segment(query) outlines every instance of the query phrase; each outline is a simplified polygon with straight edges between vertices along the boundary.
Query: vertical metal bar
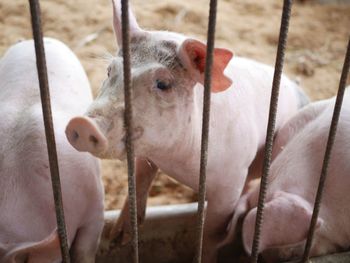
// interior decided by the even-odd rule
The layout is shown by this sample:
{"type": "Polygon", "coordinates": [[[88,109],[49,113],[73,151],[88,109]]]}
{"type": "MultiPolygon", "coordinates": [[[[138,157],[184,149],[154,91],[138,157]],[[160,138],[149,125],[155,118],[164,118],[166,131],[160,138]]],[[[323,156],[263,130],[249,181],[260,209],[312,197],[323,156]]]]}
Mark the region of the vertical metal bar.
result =
{"type": "Polygon", "coordinates": [[[132,107],[131,100],[132,102],[131,79],[130,56],[130,46],[129,21],[128,0],[121,0],[122,20],[122,36],[123,58],[124,86],[125,111],[124,112],[124,122],[126,133],[126,140],[125,142],[126,146],[128,169],[128,186],[129,208],[130,217],[132,229],[133,260],[134,263],[139,263],[138,252],[138,237],[137,214],[136,191],[135,172],[134,153],[134,149],[132,139],[133,122],[132,121],[132,107]]]}
{"type": "Polygon", "coordinates": [[[215,36],[216,15],[217,11],[217,0],[211,0],[210,3],[209,17],[207,38],[206,65],[205,69],[204,88],[203,106],[201,147],[200,168],[199,189],[197,223],[197,248],[194,260],[199,263],[201,262],[202,252],[202,245],[204,222],[204,210],[206,191],[206,169],[207,165],[208,145],[209,130],[210,110],[211,86],[211,78],[213,59],[215,36]]]}
{"type": "Polygon", "coordinates": [[[50,100],[46,62],[41,25],[41,15],[39,1],[37,0],[29,0],[31,16],[33,35],[35,45],[36,59],[40,91],[46,139],[48,154],[51,176],[52,187],[53,191],[56,215],[59,239],[62,257],[62,261],[66,263],[70,262],[68,245],[63,206],[61,188],[57,155],[55,139],[50,100]]]}
{"type": "Polygon", "coordinates": [[[268,122],[267,133],[266,137],[264,158],[263,167],[263,171],[261,181],[256,219],[255,226],[254,238],[252,248],[252,253],[251,262],[256,263],[258,259],[259,244],[261,232],[261,228],[263,221],[263,212],[265,199],[267,188],[267,181],[269,173],[271,161],[273,142],[277,110],[280,84],[281,76],[283,68],[284,56],[288,33],[289,22],[292,4],[292,0],[284,0],[280,31],[279,40],[276,59],[274,76],[273,80],[270,104],[269,118],[268,122]]]}
{"type": "Polygon", "coordinates": [[[311,248],[316,225],[321,203],[323,191],[327,175],[329,163],[335,139],[337,128],[339,118],[343,100],[350,64],[350,37],[349,39],[345,59],[340,80],[337,96],[332,119],[330,127],[329,134],[322,167],[319,183],[314,206],[312,218],[310,224],[307,240],[303,256],[302,262],[306,262],[309,260],[309,256],[311,248]]]}

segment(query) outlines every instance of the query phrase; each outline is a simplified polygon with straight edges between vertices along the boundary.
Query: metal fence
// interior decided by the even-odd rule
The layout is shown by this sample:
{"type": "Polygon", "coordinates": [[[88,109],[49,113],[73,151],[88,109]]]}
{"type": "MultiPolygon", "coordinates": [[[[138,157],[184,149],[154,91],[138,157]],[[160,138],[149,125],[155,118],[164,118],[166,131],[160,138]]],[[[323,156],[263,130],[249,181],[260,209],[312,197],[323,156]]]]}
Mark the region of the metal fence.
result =
{"type": "MultiPolygon", "coordinates": [[[[57,222],[58,231],[63,263],[70,262],[61,191],[59,172],[53,127],[45,56],[42,33],[39,0],[29,0],[31,13],[33,34],[35,47],[39,82],[46,137],[57,222]]],[[[269,175],[278,102],[278,98],[286,44],[291,10],[292,6],[292,0],[284,0],[278,46],[272,87],[263,166],[257,213],[251,259],[252,263],[257,262],[261,229],[263,222],[264,205],[267,188],[267,179],[269,175]]],[[[125,109],[124,122],[126,129],[126,143],[128,167],[128,179],[130,214],[132,228],[133,262],[138,263],[138,237],[134,158],[133,144],[131,138],[132,124],[131,84],[129,24],[128,0],[121,0],[122,16],[123,59],[124,73],[125,109]]],[[[217,0],[211,0],[209,15],[207,41],[207,52],[205,72],[203,110],[202,135],[200,162],[199,196],[197,220],[197,248],[195,254],[195,262],[201,263],[203,230],[204,222],[204,207],[206,191],[205,187],[208,146],[210,102],[211,71],[213,60],[213,56],[217,7],[217,0]]],[[[314,233],[320,206],[330,158],[334,142],[348,74],[350,65],[350,39],[349,39],[331,124],[321,173],[306,245],[302,262],[308,262],[314,233]]]]}

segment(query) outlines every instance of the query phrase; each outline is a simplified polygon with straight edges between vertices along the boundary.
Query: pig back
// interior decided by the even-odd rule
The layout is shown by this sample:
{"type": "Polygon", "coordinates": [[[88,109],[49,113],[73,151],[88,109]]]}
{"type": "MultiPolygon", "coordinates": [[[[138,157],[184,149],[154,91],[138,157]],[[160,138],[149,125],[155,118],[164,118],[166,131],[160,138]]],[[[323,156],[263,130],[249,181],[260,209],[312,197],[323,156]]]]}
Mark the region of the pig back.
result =
{"type": "MultiPolygon", "coordinates": [[[[272,85],[274,72],[274,68],[259,62],[245,58],[239,57],[234,57],[230,62],[224,73],[231,78],[233,83],[232,87],[223,92],[212,94],[212,102],[211,113],[214,117],[210,120],[220,119],[225,127],[215,129],[219,131],[226,129],[226,125],[232,125],[238,122],[239,117],[242,123],[249,123],[250,130],[254,131],[247,134],[257,134],[258,148],[264,145],[266,137],[266,130],[268,119],[272,85]],[[229,113],[223,116],[222,112],[229,113]],[[227,119],[223,119],[226,115],[227,119]]],[[[280,85],[279,100],[276,119],[276,132],[287,121],[294,115],[303,104],[301,100],[306,101],[305,97],[301,96],[302,92],[299,86],[284,75],[282,75],[280,85]]],[[[198,98],[202,99],[201,94],[199,94],[198,98]]],[[[214,129],[210,133],[215,133],[214,129]]],[[[239,125],[245,129],[243,125],[239,125]]],[[[202,101],[200,100],[199,106],[202,101]]]]}
{"type": "MultiPolygon", "coordinates": [[[[89,83],[86,74],[79,61],[72,51],[64,44],[56,39],[48,38],[44,38],[45,51],[51,100],[51,104],[67,108],[73,113],[79,114],[82,108],[86,108],[92,99],[89,83]]],[[[17,109],[27,107],[40,102],[40,96],[34,47],[34,42],[30,40],[20,42],[9,48],[0,61],[0,100],[5,103],[16,104],[17,109]]]]}

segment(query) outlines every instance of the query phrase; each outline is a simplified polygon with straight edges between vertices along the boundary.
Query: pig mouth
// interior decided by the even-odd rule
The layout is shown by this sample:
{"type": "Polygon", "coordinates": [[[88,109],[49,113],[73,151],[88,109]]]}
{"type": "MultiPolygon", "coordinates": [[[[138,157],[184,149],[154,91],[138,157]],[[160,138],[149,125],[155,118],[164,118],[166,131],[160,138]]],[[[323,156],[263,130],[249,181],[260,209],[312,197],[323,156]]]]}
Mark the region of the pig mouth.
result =
{"type": "MultiPolygon", "coordinates": [[[[140,139],[142,136],[144,132],[144,131],[143,127],[139,126],[137,126],[133,131],[131,136],[131,140],[134,142],[140,139]]],[[[121,140],[124,144],[125,146],[126,142],[126,132],[124,132],[124,134],[121,140]]]]}
{"type": "MultiPolygon", "coordinates": [[[[121,139],[115,144],[110,148],[106,151],[94,154],[97,157],[103,159],[118,159],[122,161],[126,159],[127,155],[126,142],[126,133],[124,132],[121,139]]],[[[132,141],[134,142],[138,140],[143,136],[144,130],[142,127],[138,126],[138,127],[134,128],[131,138],[132,141]]]]}

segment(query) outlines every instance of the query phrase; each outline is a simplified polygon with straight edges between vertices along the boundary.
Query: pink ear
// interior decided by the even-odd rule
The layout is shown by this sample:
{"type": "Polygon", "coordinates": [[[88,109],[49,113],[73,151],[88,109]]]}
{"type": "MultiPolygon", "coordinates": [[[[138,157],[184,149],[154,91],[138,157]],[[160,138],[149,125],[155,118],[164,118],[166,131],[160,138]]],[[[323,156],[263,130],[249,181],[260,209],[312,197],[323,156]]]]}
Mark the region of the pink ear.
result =
{"type": "Polygon", "coordinates": [[[56,228],[49,236],[41,241],[37,242],[26,243],[18,245],[14,248],[5,254],[4,258],[4,262],[14,263],[19,262],[26,262],[30,263],[41,262],[53,262],[61,258],[59,240],[56,228]]]}
{"type": "MultiPolygon", "coordinates": [[[[114,31],[116,36],[117,42],[120,47],[122,46],[122,34],[121,13],[121,0],[112,0],[113,8],[113,23],[114,31]]],[[[138,32],[141,32],[142,30],[139,26],[133,13],[129,5],[129,18],[130,36],[138,32]]]]}
{"type": "MultiPolygon", "coordinates": [[[[265,206],[264,213],[264,222],[262,228],[260,247],[258,252],[262,252],[267,249],[285,247],[289,245],[298,244],[306,239],[312,214],[312,207],[306,200],[299,196],[284,192],[277,192],[273,197],[265,206]]],[[[244,220],[242,233],[242,237],[245,250],[250,254],[252,246],[253,240],[255,222],[257,209],[253,208],[248,214],[244,220]]],[[[317,223],[317,227],[321,226],[323,220],[319,218],[317,223]]]]}
{"type": "MultiPolygon", "coordinates": [[[[179,55],[185,66],[195,77],[197,81],[203,84],[204,80],[204,76],[206,57],[206,45],[197,40],[191,39],[186,39],[180,47],[179,51],[179,55]]],[[[220,92],[225,90],[232,85],[232,81],[227,77],[223,73],[226,67],[233,56],[233,53],[227,49],[215,48],[214,53],[212,72],[212,77],[211,88],[212,92],[220,92]]]]}

